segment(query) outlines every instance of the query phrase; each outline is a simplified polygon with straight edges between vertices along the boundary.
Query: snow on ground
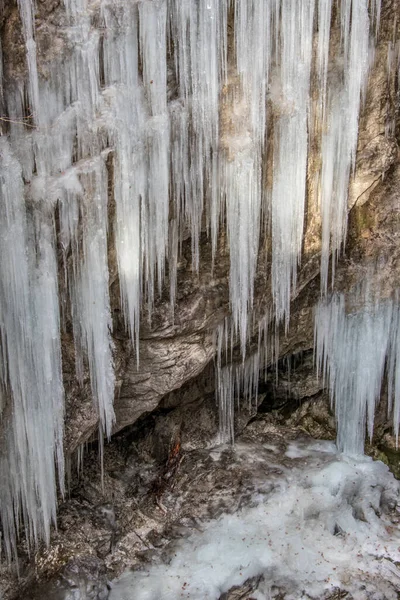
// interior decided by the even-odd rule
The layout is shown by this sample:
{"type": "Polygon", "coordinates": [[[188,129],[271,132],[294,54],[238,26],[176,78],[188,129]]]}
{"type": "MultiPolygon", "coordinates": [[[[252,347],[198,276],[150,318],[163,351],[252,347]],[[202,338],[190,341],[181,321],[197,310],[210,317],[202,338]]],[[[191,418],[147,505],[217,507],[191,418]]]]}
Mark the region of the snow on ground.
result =
{"type": "MultiPolygon", "coordinates": [[[[182,598],[194,600],[218,599],[221,594],[253,577],[262,575],[261,581],[251,598],[255,600],[268,600],[275,597],[279,589],[287,600],[320,599],[339,589],[348,591],[355,600],[396,600],[400,591],[400,549],[399,512],[397,508],[399,485],[386,466],[367,457],[354,459],[338,454],[334,445],[329,442],[302,443],[290,444],[285,457],[271,456],[277,469],[272,482],[257,480],[257,491],[248,505],[233,514],[227,514],[204,523],[202,530],[172,546],[168,562],[148,565],[147,570],[125,572],[114,584],[109,600],[176,600],[182,598]]],[[[238,460],[258,460],[250,446],[241,443],[235,449],[238,460]]],[[[218,454],[214,452],[214,460],[218,460],[218,454]]]]}

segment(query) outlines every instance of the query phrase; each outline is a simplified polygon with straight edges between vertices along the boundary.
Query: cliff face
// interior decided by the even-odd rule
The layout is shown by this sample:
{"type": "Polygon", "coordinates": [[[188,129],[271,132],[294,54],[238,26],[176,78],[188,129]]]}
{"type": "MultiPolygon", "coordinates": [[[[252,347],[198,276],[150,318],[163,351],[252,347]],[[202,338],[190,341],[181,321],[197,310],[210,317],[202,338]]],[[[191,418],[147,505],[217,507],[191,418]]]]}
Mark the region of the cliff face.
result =
{"type": "MultiPolygon", "coordinates": [[[[35,8],[30,1],[1,3],[2,92],[0,102],[2,137],[2,315],[3,363],[14,361],[16,370],[4,368],[0,417],[3,493],[1,507],[7,554],[14,554],[14,514],[5,505],[31,502],[35,507],[28,519],[28,537],[48,539],[51,520],[55,520],[56,481],[53,454],[63,480],[63,452],[68,459],[93,437],[116,433],[136,423],[140,430],[145,416],[154,411],[153,452],[165,460],[178,432],[184,447],[198,447],[218,435],[218,417],[225,423],[224,435],[232,434],[231,408],[236,394],[223,369],[231,360],[245,387],[250,382],[242,358],[253,374],[314,347],[314,306],[331,288],[346,295],[368,280],[371,293],[386,300],[397,293],[400,272],[399,51],[399,0],[344,2],[341,11],[327,2],[240,2],[154,0],[131,2],[37,0],[35,8]],[[33,462],[43,460],[40,440],[29,440],[29,415],[14,421],[15,407],[24,407],[29,396],[36,398],[35,415],[48,414],[51,432],[46,458],[54,492],[36,527],[34,516],[45,501],[33,462]],[[9,475],[12,467],[25,473],[20,488],[9,475]],[[28,440],[26,453],[16,450],[18,436],[28,440]],[[33,500],[25,488],[31,485],[36,489],[33,500]],[[213,398],[216,386],[220,417],[213,398]]],[[[322,394],[323,385],[301,367],[296,400],[322,394]]],[[[263,399],[263,395],[235,416],[235,428],[240,431],[263,399]]],[[[382,435],[387,433],[382,415],[377,416],[382,435]]],[[[292,417],[298,426],[304,415],[292,417]]]]}
{"type": "MultiPolygon", "coordinates": [[[[155,409],[163,397],[200,376],[215,355],[215,329],[230,315],[229,286],[229,242],[222,232],[214,259],[212,249],[212,241],[204,229],[199,238],[199,269],[196,273],[192,267],[190,234],[187,228],[183,233],[182,252],[177,262],[175,306],[171,310],[168,279],[160,299],[156,299],[149,324],[146,306],[140,325],[140,359],[138,364],[125,331],[120,313],[120,297],[115,254],[111,245],[109,255],[111,302],[116,343],[116,387],[114,432],[132,423],[142,414],[155,409]]],[[[386,298],[395,290],[398,270],[398,148],[396,135],[398,116],[397,66],[398,61],[392,17],[399,8],[393,3],[383,3],[379,32],[361,109],[355,170],[350,180],[347,204],[348,226],[345,251],[340,255],[335,271],[335,290],[346,292],[365,279],[367,272],[374,271],[374,285],[386,298]]],[[[313,347],[313,311],[319,297],[321,282],[321,182],[318,175],[322,160],[320,135],[322,127],[317,110],[309,139],[305,213],[300,266],[297,275],[297,286],[291,290],[290,324],[287,332],[281,327],[279,338],[279,350],[274,359],[313,347]]],[[[242,156],[243,150],[237,140],[249,140],[249,114],[231,67],[228,82],[222,90],[220,102],[220,147],[222,153],[242,156]]],[[[257,337],[258,323],[263,319],[274,321],[271,273],[272,233],[267,229],[265,234],[261,232],[254,288],[254,301],[248,335],[250,351],[257,337]]],[[[71,367],[71,393],[67,393],[67,447],[72,450],[89,438],[97,424],[90,393],[84,394],[74,386],[73,367],[71,367]]],[[[274,120],[282,105],[272,90],[269,96],[268,152],[263,158],[264,194],[269,198],[273,168],[274,120]]],[[[328,82],[341,78],[340,68],[332,58],[340,54],[339,24],[333,19],[332,25],[328,82]]],[[[317,103],[319,85],[317,75],[314,71],[311,79],[312,99],[317,103]]],[[[317,37],[314,41],[315,53],[317,49],[317,37]]]]}

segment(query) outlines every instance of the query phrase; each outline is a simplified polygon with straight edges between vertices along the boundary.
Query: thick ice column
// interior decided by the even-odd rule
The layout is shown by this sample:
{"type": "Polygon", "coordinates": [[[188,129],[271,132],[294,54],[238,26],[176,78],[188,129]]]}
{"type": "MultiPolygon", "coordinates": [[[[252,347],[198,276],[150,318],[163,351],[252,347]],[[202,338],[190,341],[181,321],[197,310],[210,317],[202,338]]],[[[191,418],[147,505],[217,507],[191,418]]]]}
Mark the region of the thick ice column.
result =
{"type": "Polygon", "coordinates": [[[163,281],[166,255],[168,247],[169,187],[169,175],[170,155],[169,143],[170,133],[169,117],[167,111],[167,7],[166,0],[157,0],[153,2],[143,2],[139,4],[140,48],[143,65],[143,83],[149,106],[150,117],[146,125],[147,159],[147,193],[144,199],[142,217],[142,227],[145,280],[149,305],[153,305],[156,280],[160,293],[163,281]]]}
{"type": "Polygon", "coordinates": [[[275,103],[276,113],[274,143],[274,164],[272,198],[272,289],[277,321],[284,319],[287,327],[289,319],[291,290],[296,286],[298,265],[300,260],[303,238],[308,148],[308,121],[311,65],[313,41],[314,0],[282,0],[281,7],[280,34],[281,40],[278,55],[280,70],[275,86],[275,103]]]}
{"type": "Polygon", "coordinates": [[[266,105],[266,96],[272,48],[272,36],[271,31],[275,16],[272,4],[256,0],[243,0],[235,3],[235,12],[236,72],[231,66],[221,109],[220,158],[221,192],[222,200],[225,204],[225,217],[230,254],[230,299],[234,328],[240,339],[242,351],[244,357],[248,332],[248,317],[253,307],[254,283],[257,265],[262,206],[262,160],[265,149],[266,105]]]}
{"type": "Polygon", "coordinates": [[[322,223],[321,291],[326,294],[328,286],[328,272],[330,252],[332,252],[332,263],[333,275],[336,260],[346,236],[347,226],[347,206],[349,179],[354,170],[358,136],[358,124],[362,94],[367,80],[369,64],[369,31],[368,0],[341,0],[341,23],[343,46],[343,87],[338,89],[338,82],[334,80],[328,92],[326,130],[322,139],[321,207],[322,223]]]}
{"type": "Polygon", "coordinates": [[[1,185],[0,222],[1,231],[0,240],[1,251],[0,280],[1,309],[0,320],[2,355],[2,394],[7,399],[1,415],[5,434],[0,456],[0,511],[5,537],[6,552],[9,559],[15,551],[16,531],[22,519],[30,543],[43,539],[49,541],[51,523],[56,517],[56,477],[55,460],[58,467],[61,486],[63,490],[63,421],[64,401],[61,370],[57,266],[54,243],[54,225],[51,205],[33,206],[33,217],[28,226],[26,218],[23,183],[19,164],[13,156],[5,139],[0,138],[2,181],[1,185]]]}
{"type": "Polygon", "coordinates": [[[113,368],[113,358],[112,325],[108,284],[107,239],[108,224],[107,217],[107,177],[105,165],[102,157],[98,157],[80,168],[79,181],[72,175],[64,181],[65,186],[61,195],[61,209],[60,213],[61,239],[66,250],[69,246],[72,252],[72,263],[68,276],[72,308],[71,307],[76,353],[77,376],[81,379],[84,360],[87,359],[93,398],[99,413],[101,431],[110,437],[115,416],[113,408],[115,378],[113,368]]]}

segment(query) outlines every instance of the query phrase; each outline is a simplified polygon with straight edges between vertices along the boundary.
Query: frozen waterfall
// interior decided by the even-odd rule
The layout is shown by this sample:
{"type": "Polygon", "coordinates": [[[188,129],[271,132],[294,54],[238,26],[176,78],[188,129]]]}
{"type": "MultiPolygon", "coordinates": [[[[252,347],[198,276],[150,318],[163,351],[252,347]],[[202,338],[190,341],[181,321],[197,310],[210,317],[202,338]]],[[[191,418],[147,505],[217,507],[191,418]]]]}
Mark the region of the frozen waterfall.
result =
{"type": "MultiPolygon", "coordinates": [[[[15,556],[17,531],[22,524],[32,547],[41,539],[48,541],[51,523],[55,521],[58,492],[63,493],[64,470],[63,445],[64,396],[62,370],[60,313],[72,323],[77,381],[82,381],[87,370],[101,435],[111,436],[115,416],[113,408],[115,382],[109,284],[109,243],[114,239],[123,317],[139,362],[140,308],[145,305],[149,312],[168,281],[172,314],[175,302],[178,258],[186,231],[191,235],[192,269],[199,270],[201,233],[207,232],[212,242],[213,260],[217,260],[223,230],[230,256],[230,302],[229,333],[219,332],[217,384],[225,435],[231,435],[234,396],[256,394],[259,371],[276,355],[277,341],[267,342],[267,321],[253,322],[254,292],[258,261],[268,239],[271,250],[271,318],[289,328],[291,298],[296,287],[304,235],[311,131],[320,138],[321,162],[316,173],[321,249],[321,294],[325,295],[346,236],[349,181],[355,168],[359,118],[379,24],[380,0],[167,0],[64,0],[63,30],[51,56],[38,60],[34,0],[18,0],[23,38],[26,48],[25,80],[4,86],[2,102],[6,110],[0,144],[0,355],[0,425],[6,433],[0,447],[0,518],[8,560],[15,556]],[[238,368],[222,365],[221,348],[236,343],[244,359],[238,368]],[[254,328],[260,332],[259,352],[253,357],[244,357],[254,328]],[[340,31],[338,44],[331,46],[332,27],[340,31]],[[310,91],[316,77],[318,92],[310,91]]],[[[394,399],[395,426],[398,430],[400,405],[399,312],[395,302],[380,304],[354,318],[345,316],[342,299],[335,296],[330,303],[321,302],[316,317],[317,360],[336,402],[340,446],[346,450],[361,450],[362,439],[349,449],[346,427],[367,410],[370,431],[386,360],[394,399]],[[368,380],[357,357],[368,344],[368,380]],[[346,369],[350,359],[355,379],[346,369]]]]}

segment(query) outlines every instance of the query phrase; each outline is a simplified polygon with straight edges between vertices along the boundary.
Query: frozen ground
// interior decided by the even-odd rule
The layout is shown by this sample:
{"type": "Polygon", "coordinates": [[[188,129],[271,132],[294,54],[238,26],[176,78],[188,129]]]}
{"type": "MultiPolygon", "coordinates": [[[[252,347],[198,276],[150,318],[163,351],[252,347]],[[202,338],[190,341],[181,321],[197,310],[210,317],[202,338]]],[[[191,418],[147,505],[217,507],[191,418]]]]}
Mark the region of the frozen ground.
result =
{"type": "MultiPolygon", "coordinates": [[[[253,494],[235,512],[204,521],[200,529],[171,545],[164,557],[138,571],[126,571],[113,585],[110,600],[176,600],[184,597],[194,600],[218,599],[224,593],[254,577],[259,577],[256,589],[248,595],[237,597],[264,600],[277,597],[289,600],[326,598],[338,591],[353,599],[396,600],[400,592],[400,533],[398,527],[399,513],[397,507],[399,485],[385,465],[366,457],[354,459],[339,455],[331,442],[290,443],[284,457],[278,447],[261,445],[258,453],[254,444],[238,443],[233,454],[237,463],[251,465],[253,494]]],[[[224,453],[217,450],[211,450],[213,461],[218,462],[224,453]]]]}

